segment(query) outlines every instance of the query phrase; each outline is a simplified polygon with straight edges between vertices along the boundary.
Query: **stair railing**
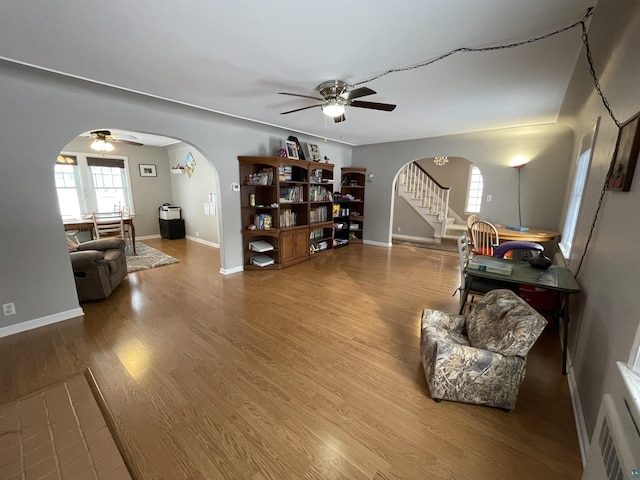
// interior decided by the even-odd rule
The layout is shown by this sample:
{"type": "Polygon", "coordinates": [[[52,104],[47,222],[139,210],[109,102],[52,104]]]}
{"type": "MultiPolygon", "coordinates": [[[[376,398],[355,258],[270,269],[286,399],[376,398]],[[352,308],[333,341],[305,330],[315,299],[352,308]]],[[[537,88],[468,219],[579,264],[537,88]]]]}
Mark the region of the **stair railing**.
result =
{"type": "Polygon", "coordinates": [[[400,173],[400,182],[408,192],[412,192],[414,199],[418,199],[420,207],[426,207],[429,213],[436,215],[438,220],[442,222],[442,235],[446,231],[447,218],[449,207],[449,195],[450,187],[443,186],[426,171],[415,162],[404,165],[400,173]]]}

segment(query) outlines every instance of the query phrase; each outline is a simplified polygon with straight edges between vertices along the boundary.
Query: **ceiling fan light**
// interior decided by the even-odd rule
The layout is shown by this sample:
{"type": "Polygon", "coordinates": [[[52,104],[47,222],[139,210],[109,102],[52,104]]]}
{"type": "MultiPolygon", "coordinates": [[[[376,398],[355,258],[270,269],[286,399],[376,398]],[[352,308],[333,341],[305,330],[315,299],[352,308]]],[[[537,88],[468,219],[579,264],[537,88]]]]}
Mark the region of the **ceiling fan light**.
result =
{"type": "Polygon", "coordinates": [[[329,103],[329,104],[322,106],[322,110],[325,115],[333,118],[342,116],[345,111],[345,107],[342,105],[334,103],[329,103]]]}
{"type": "Polygon", "coordinates": [[[92,149],[96,151],[103,151],[110,152],[114,150],[114,149],[113,145],[103,139],[96,139],[91,145],[91,149],[92,149]]]}

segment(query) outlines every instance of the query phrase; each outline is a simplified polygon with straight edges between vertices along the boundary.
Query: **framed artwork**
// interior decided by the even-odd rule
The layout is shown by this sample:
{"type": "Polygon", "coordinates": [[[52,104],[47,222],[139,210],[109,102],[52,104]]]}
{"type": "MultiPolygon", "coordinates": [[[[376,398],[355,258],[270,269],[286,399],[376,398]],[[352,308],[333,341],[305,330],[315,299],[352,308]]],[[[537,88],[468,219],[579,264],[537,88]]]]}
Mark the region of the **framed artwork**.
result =
{"type": "Polygon", "coordinates": [[[192,174],[195,169],[196,163],[196,162],[191,152],[188,152],[185,159],[184,164],[183,162],[184,170],[190,178],[192,174]]]}
{"type": "Polygon", "coordinates": [[[290,140],[285,140],[285,147],[287,155],[288,158],[297,159],[299,159],[297,147],[295,142],[290,140]]]}
{"type": "Polygon", "coordinates": [[[625,192],[630,190],[636,165],[640,151],[640,113],[638,113],[621,126],[619,132],[615,150],[609,172],[609,178],[607,185],[607,190],[621,191],[625,192]]]}
{"type": "Polygon", "coordinates": [[[152,164],[140,164],[139,167],[139,172],[141,177],[156,177],[157,175],[156,165],[152,164]]]}
{"type": "Polygon", "coordinates": [[[289,136],[287,140],[289,141],[293,141],[295,144],[297,149],[298,155],[298,159],[302,160],[306,160],[304,153],[304,152],[298,139],[294,136],[289,136]]]}
{"type": "Polygon", "coordinates": [[[318,163],[321,159],[319,148],[317,144],[312,144],[308,143],[307,146],[310,158],[310,160],[312,160],[318,163]]]}

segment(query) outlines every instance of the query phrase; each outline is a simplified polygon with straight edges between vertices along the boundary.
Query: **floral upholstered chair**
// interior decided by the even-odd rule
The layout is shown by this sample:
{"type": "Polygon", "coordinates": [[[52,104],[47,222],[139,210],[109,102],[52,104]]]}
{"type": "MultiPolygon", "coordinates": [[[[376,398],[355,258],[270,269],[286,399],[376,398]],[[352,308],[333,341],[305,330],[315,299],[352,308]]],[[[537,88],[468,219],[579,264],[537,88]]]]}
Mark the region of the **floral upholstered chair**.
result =
{"type": "Polygon", "coordinates": [[[526,356],[546,325],[546,320],[523,300],[510,290],[499,289],[491,291],[482,298],[467,316],[427,309],[423,311],[421,330],[421,357],[427,383],[432,398],[438,402],[442,399],[497,407],[507,410],[515,409],[518,389],[525,376],[526,356]]]}

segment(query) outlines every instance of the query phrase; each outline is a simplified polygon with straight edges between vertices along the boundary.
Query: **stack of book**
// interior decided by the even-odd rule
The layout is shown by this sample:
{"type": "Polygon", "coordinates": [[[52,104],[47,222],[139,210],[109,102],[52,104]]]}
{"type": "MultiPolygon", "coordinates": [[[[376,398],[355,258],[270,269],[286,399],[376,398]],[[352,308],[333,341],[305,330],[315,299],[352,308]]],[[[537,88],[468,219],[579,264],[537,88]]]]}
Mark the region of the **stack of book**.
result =
{"type": "Polygon", "coordinates": [[[296,225],[296,213],[292,212],[293,211],[289,209],[285,209],[280,211],[280,227],[282,228],[291,227],[296,225]]]}
{"type": "Polygon", "coordinates": [[[254,217],[254,223],[257,229],[262,230],[268,230],[273,228],[272,220],[272,216],[269,214],[256,214],[254,217]]]}

